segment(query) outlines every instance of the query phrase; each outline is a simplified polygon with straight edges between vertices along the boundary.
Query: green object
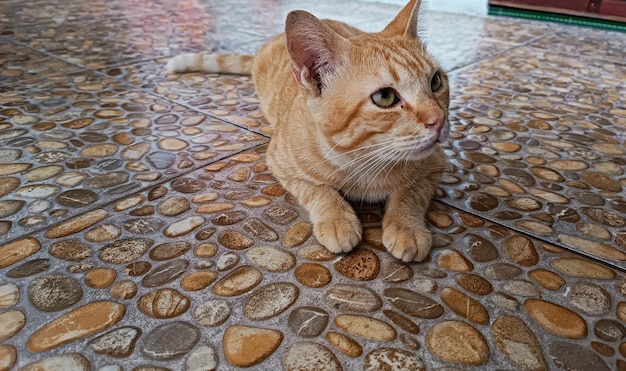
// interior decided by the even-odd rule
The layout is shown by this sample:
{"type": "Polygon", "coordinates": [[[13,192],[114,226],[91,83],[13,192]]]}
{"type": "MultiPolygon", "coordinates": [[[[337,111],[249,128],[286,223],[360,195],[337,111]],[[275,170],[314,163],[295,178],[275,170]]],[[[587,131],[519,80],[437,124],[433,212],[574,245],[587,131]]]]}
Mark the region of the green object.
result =
{"type": "Polygon", "coordinates": [[[576,16],[537,11],[490,5],[488,11],[489,15],[514,17],[537,20],[562,23],[583,26],[607,29],[617,31],[626,32],[626,23],[624,22],[578,16],[576,16]]]}

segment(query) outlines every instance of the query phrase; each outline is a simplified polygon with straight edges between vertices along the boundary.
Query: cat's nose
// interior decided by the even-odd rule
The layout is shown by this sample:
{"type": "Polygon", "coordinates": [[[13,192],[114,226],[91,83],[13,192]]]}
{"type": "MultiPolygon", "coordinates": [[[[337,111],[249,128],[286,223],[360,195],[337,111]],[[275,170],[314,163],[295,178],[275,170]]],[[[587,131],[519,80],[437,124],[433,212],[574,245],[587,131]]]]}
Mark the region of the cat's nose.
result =
{"type": "Polygon", "coordinates": [[[438,112],[433,114],[432,114],[427,118],[426,123],[426,127],[432,130],[436,131],[437,138],[439,139],[440,136],[445,122],[445,117],[443,112],[438,112]]]}

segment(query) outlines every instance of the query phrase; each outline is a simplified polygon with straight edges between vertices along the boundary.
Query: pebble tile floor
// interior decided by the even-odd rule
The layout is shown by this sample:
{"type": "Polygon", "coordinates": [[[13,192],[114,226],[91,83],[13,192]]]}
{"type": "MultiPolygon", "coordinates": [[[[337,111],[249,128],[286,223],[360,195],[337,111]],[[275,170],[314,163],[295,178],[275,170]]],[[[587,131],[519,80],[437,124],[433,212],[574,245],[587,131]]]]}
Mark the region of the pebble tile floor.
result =
{"type": "Polygon", "coordinates": [[[381,29],[398,11],[398,7],[357,1],[183,0],[59,0],[5,0],[0,3],[0,370],[300,370],[544,369],[591,370],[626,370],[626,174],[626,36],[615,32],[502,18],[484,18],[442,13],[424,13],[423,25],[430,49],[450,73],[452,87],[451,136],[445,148],[450,164],[427,216],[434,233],[434,248],[428,262],[406,265],[391,258],[381,246],[381,205],[355,205],[366,232],[362,245],[346,256],[332,256],[316,243],[306,214],[266,170],[265,148],[271,134],[260,113],[253,87],[247,77],[164,73],[166,58],[188,50],[252,52],[281,29],[287,11],[301,8],[373,31],[381,29]]]}

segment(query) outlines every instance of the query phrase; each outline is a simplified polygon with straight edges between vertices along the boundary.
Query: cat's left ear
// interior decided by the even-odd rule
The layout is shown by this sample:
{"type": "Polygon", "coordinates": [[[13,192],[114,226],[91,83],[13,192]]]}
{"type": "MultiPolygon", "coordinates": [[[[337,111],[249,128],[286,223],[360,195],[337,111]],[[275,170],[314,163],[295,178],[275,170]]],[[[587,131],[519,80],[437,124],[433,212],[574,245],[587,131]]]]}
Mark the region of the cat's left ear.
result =
{"type": "Polygon", "coordinates": [[[421,0],[410,0],[408,4],[402,9],[392,22],[388,24],[381,34],[393,36],[399,36],[401,35],[413,38],[418,38],[417,29],[417,21],[421,0]]]}
{"type": "Polygon", "coordinates": [[[320,94],[325,78],[335,71],[349,51],[350,42],[341,36],[313,15],[305,11],[298,10],[289,13],[286,20],[286,46],[290,59],[292,69],[299,84],[316,94],[320,94]]]}

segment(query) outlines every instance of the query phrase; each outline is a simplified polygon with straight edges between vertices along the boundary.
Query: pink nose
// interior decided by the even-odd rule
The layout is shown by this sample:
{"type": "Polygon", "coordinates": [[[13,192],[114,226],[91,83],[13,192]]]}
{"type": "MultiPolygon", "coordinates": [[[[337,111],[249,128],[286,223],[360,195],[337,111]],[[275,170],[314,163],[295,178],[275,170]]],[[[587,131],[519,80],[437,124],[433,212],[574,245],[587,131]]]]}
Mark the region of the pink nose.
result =
{"type": "Polygon", "coordinates": [[[432,130],[435,130],[437,134],[437,138],[439,138],[443,128],[444,127],[445,119],[443,112],[439,112],[431,115],[427,118],[426,123],[426,127],[432,130]]]}

